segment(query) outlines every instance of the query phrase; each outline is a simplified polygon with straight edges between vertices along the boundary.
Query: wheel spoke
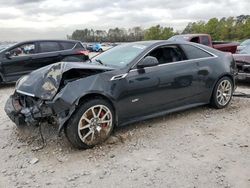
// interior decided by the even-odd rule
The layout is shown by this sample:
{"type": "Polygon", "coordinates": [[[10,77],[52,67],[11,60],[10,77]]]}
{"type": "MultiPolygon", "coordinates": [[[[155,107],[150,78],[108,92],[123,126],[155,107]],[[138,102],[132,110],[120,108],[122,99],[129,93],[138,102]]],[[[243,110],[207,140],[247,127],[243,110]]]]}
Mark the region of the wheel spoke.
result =
{"type": "Polygon", "coordinates": [[[94,118],[98,116],[96,114],[94,108],[95,107],[92,107],[91,110],[92,113],[94,118]]]}
{"type": "Polygon", "coordinates": [[[222,96],[219,101],[220,105],[224,99],[223,98],[222,96]]]}
{"type": "Polygon", "coordinates": [[[84,117],[83,115],[82,120],[85,120],[89,125],[91,122],[85,115],[84,117]]]}
{"type": "Polygon", "coordinates": [[[98,112],[97,117],[99,118],[102,110],[103,108],[101,105],[100,108],[98,112]]]}
{"type": "Polygon", "coordinates": [[[94,132],[92,132],[91,138],[91,142],[93,142],[94,138],[94,132]]]}
{"type": "Polygon", "coordinates": [[[79,128],[79,130],[83,130],[90,127],[90,124],[86,124],[88,125],[84,125],[84,126],[79,128]]]}
{"type": "Polygon", "coordinates": [[[85,143],[85,139],[93,132],[91,131],[89,131],[82,139],[85,143]]]}
{"type": "Polygon", "coordinates": [[[112,120],[101,120],[100,122],[99,120],[99,124],[108,123],[112,122],[110,121],[112,120]]]}
{"type": "Polygon", "coordinates": [[[231,87],[229,86],[227,87],[226,87],[225,91],[230,91],[231,89],[231,87]]]}
{"type": "Polygon", "coordinates": [[[104,120],[105,119],[109,112],[106,111],[106,112],[101,119],[102,120],[104,120]]]}

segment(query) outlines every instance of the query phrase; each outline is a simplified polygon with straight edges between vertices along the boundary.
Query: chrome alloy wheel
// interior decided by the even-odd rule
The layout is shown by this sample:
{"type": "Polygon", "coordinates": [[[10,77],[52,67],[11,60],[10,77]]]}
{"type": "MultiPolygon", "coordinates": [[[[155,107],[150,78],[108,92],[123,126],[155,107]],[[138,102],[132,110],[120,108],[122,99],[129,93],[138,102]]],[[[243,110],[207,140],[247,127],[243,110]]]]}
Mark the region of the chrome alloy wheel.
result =
{"type": "Polygon", "coordinates": [[[230,81],[228,80],[223,80],[219,85],[216,93],[217,103],[218,101],[219,105],[223,106],[228,105],[226,104],[230,101],[232,94],[232,85],[230,81]]]}
{"type": "Polygon", "coordinates": [[[84,143],[90,146],[94,145],[103,140],[108,136],[112,128],[112,124],[113,120],[112,114],[109,108],[104,105],[95,105],[86,110],[82,116],[78,124],[78,134],[83,143],[84,143]]]}

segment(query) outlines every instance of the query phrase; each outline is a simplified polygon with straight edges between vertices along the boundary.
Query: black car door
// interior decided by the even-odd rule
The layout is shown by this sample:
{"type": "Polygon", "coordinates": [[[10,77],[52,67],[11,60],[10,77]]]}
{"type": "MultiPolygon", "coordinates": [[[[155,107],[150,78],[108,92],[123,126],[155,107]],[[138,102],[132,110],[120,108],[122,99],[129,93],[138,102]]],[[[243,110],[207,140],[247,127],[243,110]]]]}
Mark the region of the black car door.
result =
{"type": "Polygon", "coordinates": [[[44,66],[58,62],[61,60],[61,47],[58,42],[54,41],[41,41],[39,42],[38,43],[38,53],[33,58],[33,62],[35,62],[36,69],[44,66]]]}
{"type": "Polygon", "coordinates": [[[185,52],[187,54],[187,58],[192,61],[196,62],[198,68],[197,77],[198,93],[196,99],[202,101],[202,102],[206,101],[209,102],[211,95],[211,88],[216,80],[216,77],[214,77],[216,70],[216,64],[218,63],[216,60],[217,56],[201,48],[188,44],[182,44],[181,47],[185,52]]]}
{"type": "Polygon", "coordinates": [[[154,113],[160,113],[166,110],[169,110],[194,103],[196,99],[195,96],[198,92],[198,86],[196,81],[198,68],[196,63],[187,59],[183,51],[179,46],[172,45],[170,46],[163,46],[159,47],[148,54],[146,54],[157,58],[160,64],[156,66],[140,69],[136,68],[131,70],[125,78],[126,80],[126,94],[124,98],[121,102],[121,105],[125,107],[121,111],[121,117],[126,120],[136,118],[139,116],[143,116],[150,115],[154,113]]]}
{"type": "Polygon", "coordinates": [[[12,48],[8,49],[5,53],[9,54],[7,55],[9,56],[3,56],[2,62],[2,66],[3,72],[5,78],[7,82],[15,81],[20,77],[32,71],[33,70],[32,61],[33,56],[37,53],[37,48],[36,43],[32,42],[28,42],[30,43],[23,43],[19,45],[17,45],[12,48]]]}

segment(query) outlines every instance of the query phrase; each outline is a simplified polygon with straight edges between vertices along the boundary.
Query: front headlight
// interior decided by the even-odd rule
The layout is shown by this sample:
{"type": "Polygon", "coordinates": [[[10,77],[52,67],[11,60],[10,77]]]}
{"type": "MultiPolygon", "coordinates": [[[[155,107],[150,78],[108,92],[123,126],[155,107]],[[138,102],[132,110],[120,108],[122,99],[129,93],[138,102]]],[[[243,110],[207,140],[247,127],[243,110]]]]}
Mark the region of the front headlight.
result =
{"type": "Polygon", "coordinates": [[[16,89],[24,82],[28,79],[28,76],[26,75],[24,76],[21,77],[21,79],[20,77],[16,83],[15,87],[16,89]]]}

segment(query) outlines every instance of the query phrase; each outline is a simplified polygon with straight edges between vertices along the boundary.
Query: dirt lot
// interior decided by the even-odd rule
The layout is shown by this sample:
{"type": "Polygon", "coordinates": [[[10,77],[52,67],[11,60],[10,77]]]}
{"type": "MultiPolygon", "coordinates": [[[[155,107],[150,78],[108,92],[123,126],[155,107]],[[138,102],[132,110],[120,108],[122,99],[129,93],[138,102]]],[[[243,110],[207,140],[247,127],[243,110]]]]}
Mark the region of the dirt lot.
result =
{"type": "MultiPolygon", "coordinates": [[[[5,86],[0,88],[0,161],[1,165],[0,176],[0,187],[99,187],[141,187],[235,187],[250,188],[250,99],[234,98],[230,106],[222,110],[215,110],[208,107],[201,107],[134,124],[123,128],[116,129],[111,140],[93,149],[82,151],[77,150],[71,147],[63,134],[60,138],[56,136],[56,128],[44,124],[42,131],[47,144],[45,148],[36,151],[42,144],[38,128],[30,127],[19,131],[5,114],[3,109],[6,98],[13,92],[14,86],[5,86]]],[[[250,86],[244,85],[239,89],[250,93],[250,86]]]]}

